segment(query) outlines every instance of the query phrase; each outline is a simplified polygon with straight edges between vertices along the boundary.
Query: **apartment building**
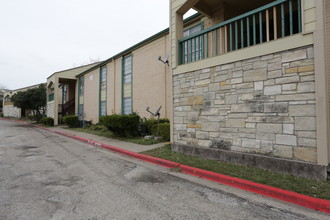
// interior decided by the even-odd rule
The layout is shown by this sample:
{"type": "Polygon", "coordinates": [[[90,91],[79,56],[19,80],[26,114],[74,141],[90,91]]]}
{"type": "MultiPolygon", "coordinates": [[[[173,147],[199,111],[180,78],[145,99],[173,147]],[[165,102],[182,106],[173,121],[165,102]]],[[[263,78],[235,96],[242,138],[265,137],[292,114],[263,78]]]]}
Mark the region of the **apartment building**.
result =
{"type": "Polygon", "coordinates": [[[1,102],[0,111],[0,115],[3,114],[3,105],[4,93],[8,91],[7,89],[0,89],[0,104],[1,102]]]}
{"type": "MultiPolygon", "coordinates": [[[[137,113],[142,117],[150,118],[151,114],[146,109],[154,112],[161,107],[160,111],[161,117],[170,118],[172,111],[170,107],[171,103],[171,81],[169,59],[170,54],[169,31],[169,27],[113,56],[101,62],[57,72],[47,78],[47,117],[54,117],[54,124],[57,125],[61,122],[61,118],[66,115],[78,115],[80,120],[95,123],[99,122],[99,117],[104,115],[137,113]]],[[[200,15],[196,14],[184,20],[185,25],[189,25],[200,15]]]]}
{"type": "Polygon", "coordinates": [[[51,117],[54,118],[54,125],[58,125],[62,117],[66,115],[76,115],[76,104],[75,100],[76,100],[77,83],[76,75],[98,64],[99,63],[92,63],[94,64],[89,64],[65,70],[56,72],[51,75],[47,78],[47,105],[46,109],[47,109],[46,113],[47,117],[51,117]]]}
{"type": "Polygon", "coordinates": [[[173,86],[173,119],[172,134],[173,150],[203,157],[243,164],[316,179],[326,179],[330,156],[329,110],[330,28],[330,2],[325,0],[256,0],[252,1],[238,0],[170,0],[170,11],[171,74],[173,86]],[[202,15],[189,26],[183,24],[183,15],[192,7],[202,15]]]}
{"type": "Polygon", "coordinates": [[[78,88],[76,100],[79,119],[97,123],[100,116],[115,114],[129,114],[135,112],[142,117],[150,118],[150,113],[146,111],[147,106],[151,111],[155,111],[161,106],[161,117],[170,117],[171,108],[169,108],[170,98],[169,65],[167,64],[166,59],[170,52],[169,47],[169,30],[166,29],[115,55],[93,67],[77,75],[78,84],[78,88]]]}
{"type": "Polygon", "coordinates": [[[31,114],[31,110],[27,109],[23,109],[19,108],[16,107],[11,100],[11,97],[15,94],[19,92],[23,92],[28,90],[29,89],[37,88],[40,84],[36,84],[38,85],[34,85],[17,89],[15,90],[6,90],[3,94],[3,116],[5,117],[18,118],[27,117],[31,114]]]}

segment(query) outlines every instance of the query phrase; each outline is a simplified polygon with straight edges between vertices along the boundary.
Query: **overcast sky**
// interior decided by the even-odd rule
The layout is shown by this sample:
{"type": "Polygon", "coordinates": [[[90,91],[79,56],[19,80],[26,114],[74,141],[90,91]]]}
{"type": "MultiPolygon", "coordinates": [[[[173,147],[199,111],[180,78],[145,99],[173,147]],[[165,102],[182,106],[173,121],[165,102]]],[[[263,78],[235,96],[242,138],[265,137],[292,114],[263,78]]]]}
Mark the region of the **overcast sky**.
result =
{"type": "Polygon", "coordinates": [[[168,27],[169,21],[169,0],[121,0],[117,1],[111,0],[0,0],[0,87],[5,87],[9,89],[16,89],[45,82],[48,76],[55,72],[86,64],[93,60],[104,60],[168,27]]]}

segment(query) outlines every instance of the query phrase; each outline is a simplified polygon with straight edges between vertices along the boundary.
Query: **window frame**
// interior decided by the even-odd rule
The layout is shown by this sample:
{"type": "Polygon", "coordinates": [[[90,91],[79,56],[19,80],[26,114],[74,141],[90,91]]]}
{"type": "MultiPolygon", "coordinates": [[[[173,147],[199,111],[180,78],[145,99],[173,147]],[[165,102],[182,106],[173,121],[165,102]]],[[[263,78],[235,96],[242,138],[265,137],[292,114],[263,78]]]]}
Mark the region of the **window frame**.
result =
{"type": "Polygon", "coordinates": [[[131,114],[133,111],[133,55],[131,54],[127,55],[122,57],[122,97],[122,103],[121,113],[124,114],[131,114]],[[130,84],[131,89],[131,93],[129,97],[124,97],[124,89],[126,84],[130,84]],[[129,59],[130,59],[130,68],[128,73],[124,73],[126,72],[126,60],[129,59]],[[130,99],[130,104],[131,108],[129,109],[125,109],[125,100],[128,100],[126,99],[130,99]],[[124,77],[128,75],[130,75],[130,80],[126,81],[124,77]]]}
{"type": "MultiPolygon", "coordinates": [[[[196,61],[201,59],[202,58],[201,53],[204,49],[200,42],[198,41],[194,41],[189,42],[191,43],[190,45],[188,41],[185,43],[183,54],[184,63],[188,63],[188,60],[196,61]],[[195,51],[192,51],[194,47],[195,49],[195,42],[197,46],[198,44],[198,49],[195,51]],[[198,56],[196,58],[191,55],[194,53],[195,53],[197,52],[198,56]]],[[[200,31],[202,31],[204,28],[204,22],[200,22],[200,23],[185,29],[184,28],[183,35],[185,37],[186,37],[199,32],[200,31]],[[185,35],[185,32],[197,27],[200,26],[200,30],[199,31],[191,33],[188,33],[188,35],[185,35]]]]}
{"type": "Polygon", "coordinates": [[[107,115],[107,78],[108,70],[107,65],[104,65],[100,67],[99,78],[99,117],[107,115]],[[102,91],[104,90],[105,92],[105,100],[101,100],[102,96],[102,91]],[[105,108],[103,112],[102,105],[103,103],[105,106],[105,108]]]}
{"type": "Polygon", "coordinates": [[[78,116],[78,120],[84,120],[84,104],[82,104],[81,105],[80,100],[81,95],[84,99],[84,76],[83,76],[78,79],[78,113],[77,111],[78,116]]]}

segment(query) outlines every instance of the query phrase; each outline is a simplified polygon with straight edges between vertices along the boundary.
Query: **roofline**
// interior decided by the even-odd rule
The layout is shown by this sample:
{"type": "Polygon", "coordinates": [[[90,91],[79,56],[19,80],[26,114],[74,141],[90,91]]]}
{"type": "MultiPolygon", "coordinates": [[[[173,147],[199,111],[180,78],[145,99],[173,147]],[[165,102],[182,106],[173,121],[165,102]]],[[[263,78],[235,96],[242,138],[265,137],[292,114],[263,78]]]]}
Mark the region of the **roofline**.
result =
{"type": "Polygon", "coordinates": [[[144,44],[169,32],[169,28],[167,28],[148,38],[134,45],[107,59],[95,66],[77,75],[76,74],[76,78],[78,78],[86,74],[87,73],[92,71],[98,68],[99,67],[104,65],[108,63],[112,60],[113,60],[118,57],[122,55],[126,54],[136,48],[144,44]]]}
{"type": "Polygon", "coordinates": [[[39,83],[34,85],[33,85],[20,88],[12,90],[8,90],[7,92],[13,92],[19,90],[26,89],[32,87],[36,87],[42,84],[46,84],[45,85],[48,83],[39,83]]]}
{"type": "Polygon", "coordinates": [[[48,77],[47,76],[47,80],[53,76],[53,75],[64,72],[76,69],[87,66],[95,64],[96,65],[102,62],[103,61],[101,61],[93,63],[80,66],[68,69],[55,72],[48,77]]]}
{"type": "MultiPolygon", "coordinates": [[[[147,43],[148,42],[153,40],[165,34],[169,33],[169,28],[167,28],[157,33],[138,43],[134,45],[115,55],[92,67],[77,75],[76,74],[76,78],[78,78],[98,68],[99,67],[104,65],[108,63],[118,57],[124,55],[133,50],[147,43]]],[[[202,15],[199,13],[195,13],[195,14],[185,19],[184,18],[184,22],[188,22],[202,15]]]]}

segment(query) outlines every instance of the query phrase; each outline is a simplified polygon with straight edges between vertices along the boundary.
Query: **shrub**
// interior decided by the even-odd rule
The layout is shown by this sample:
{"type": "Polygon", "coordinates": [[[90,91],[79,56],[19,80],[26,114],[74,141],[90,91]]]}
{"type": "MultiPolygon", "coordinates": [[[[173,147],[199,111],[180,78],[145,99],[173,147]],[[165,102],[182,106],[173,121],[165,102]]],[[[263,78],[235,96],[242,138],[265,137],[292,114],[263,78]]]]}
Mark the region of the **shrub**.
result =
{"type": "Polygon", "coordinates": [[[54,126],[54,119],[50,117],[45,117],[43,118],[42,118],[40,122],[45,125],[54,126]]]}
{"type": "Polygon", "coordinates": [[[108,131],[106,127],[104,125],[98,124],[86,124],[88,125],[84,125],[83,128],[86,129],[92,130],[95,131],[108,131]]]}
{"type": "Polygon", "coordinates": [[[106,126],[108,130],[112,131],[116,136],[125,137],[135,137],[139,135],[139,128],[140,116],[135,113],[134,113],[127,115],[123,115],[115,114],[108,116],[104,116],[100,117],[100,124],[106,126]]]}
{"type": "Polygon", "coordinates": [[[72,115],[68,115],[70,116],[64,116],[63,119],[63,123],[64,123],[70,127],[71,128],[73,128],[78,127],[79,123],[78,116],[72,115]]]}
{"type": "Polygon", "coordinates": [[[33,115],[29,115],[28,117],[30,121],[35,121],[35,116],[33,115]]]}
{"type": "Polygon", "coordinates": [[[155,126],[157,131],[154,133],[162,137],[164,141],[170,141],[170,123],[162,123],[155,126]]]}
{"type": "MultiPolygon", "coordinates": [[[[158,124],[158,120],[153,118],[147,120],[141,123],[144,123],[146,125],[147,133],[151,135],[154,135],[156,131],[156,125],[158,124]]],[[[159,124],[168,123],[170,122],[169,119],[163,118],[162,117],[159,121],[159,124]]]]}
{"type": "Polygon", "coordinates": [[[0,113],[0,117],[4,117],[4,114],[2,113],[0,113]]]}

